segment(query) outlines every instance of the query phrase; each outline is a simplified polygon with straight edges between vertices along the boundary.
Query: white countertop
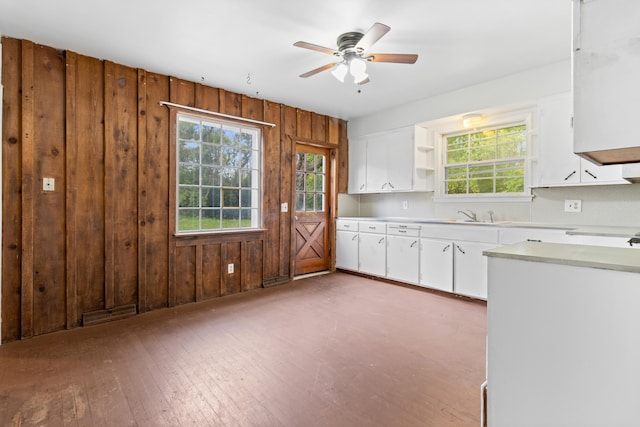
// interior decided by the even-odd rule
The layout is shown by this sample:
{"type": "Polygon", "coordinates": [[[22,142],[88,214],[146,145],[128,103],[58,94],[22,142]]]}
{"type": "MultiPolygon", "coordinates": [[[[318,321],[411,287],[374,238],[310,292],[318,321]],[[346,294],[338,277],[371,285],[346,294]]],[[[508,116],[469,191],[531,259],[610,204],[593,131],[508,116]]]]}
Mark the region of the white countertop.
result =
{"type": "Polygon", "coordinates": [[[493,223],[481,221],[476,222],[460,220],[433,218],[388,217],[339,217],[339,219],[362,221],[399,222],[408,223],[435,224],[448,224],[466,226],[472,225],[494,227],[509,227],[555,229],[565,230],[568,235],[584,235],[614,237],[627,237],[640,236],[640,227],[620,226],[575,225],[565,224],[540,223],[521,221],[497,221],[493,223]]]}
{"type": "Polygon", "coordinates": [[[489,257],[494,257],[555,264],[569,265],[583,267],[640,273],[640,250],[631,248],[623,248],[567,244],[532,242],[527,241],[512,245],[504,246],[484,251],[483,254],[489,257]]]}

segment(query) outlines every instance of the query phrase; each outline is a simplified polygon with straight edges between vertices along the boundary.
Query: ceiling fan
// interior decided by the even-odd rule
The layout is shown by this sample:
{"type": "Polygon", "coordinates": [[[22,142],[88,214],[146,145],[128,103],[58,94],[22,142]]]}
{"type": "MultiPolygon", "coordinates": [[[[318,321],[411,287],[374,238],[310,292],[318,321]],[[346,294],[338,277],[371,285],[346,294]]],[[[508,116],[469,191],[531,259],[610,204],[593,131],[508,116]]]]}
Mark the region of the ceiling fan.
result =
{"type": "Polygon", "coordinates": [[[333,68],[332,73],[342,83],[348,71],[352,74],[355,84],[364,84],[370,81],[366,72],[367,62],[379,62],[413,64],[417,61],[418,55],[414,54],[390,54],[368,53],[369,49],[390,30],[389,26],[376,22],[366,33],[354,32],[342,33],[337,39],[337,50],[302,41],[294,42],[295,46],[329,54],[339,58],[339,62],[333,62],[304,73],[299,77],[306,78],[333,68]]]}

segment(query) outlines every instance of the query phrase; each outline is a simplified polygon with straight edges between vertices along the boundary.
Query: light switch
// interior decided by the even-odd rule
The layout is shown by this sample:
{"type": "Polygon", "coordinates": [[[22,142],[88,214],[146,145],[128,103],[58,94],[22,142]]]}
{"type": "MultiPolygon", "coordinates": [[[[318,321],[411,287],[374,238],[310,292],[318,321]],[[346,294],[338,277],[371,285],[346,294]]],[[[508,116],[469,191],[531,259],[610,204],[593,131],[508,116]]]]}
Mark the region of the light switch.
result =
{"type": "Polygon", "coordinates": [[[288,212],[288,203],[286,202],[282,203],[281,204],[281,212],[288,212]]]}
{"type": "Polygon", "coordinates": [[[53,178],[43,178],[43,191],[50,192],[54,191],[55,185],[55,179],[53,178]]]}

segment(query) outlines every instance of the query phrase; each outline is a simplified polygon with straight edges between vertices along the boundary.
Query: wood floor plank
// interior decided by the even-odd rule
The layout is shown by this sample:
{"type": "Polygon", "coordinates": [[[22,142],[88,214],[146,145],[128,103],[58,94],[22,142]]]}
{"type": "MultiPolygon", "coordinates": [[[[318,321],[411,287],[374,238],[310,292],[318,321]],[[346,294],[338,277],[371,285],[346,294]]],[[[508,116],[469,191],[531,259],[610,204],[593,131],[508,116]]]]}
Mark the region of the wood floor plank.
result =
{"type": "Polygon", "coordinates": [[[399,286],[341,273],[299,280],[280,286],[154,311],[112,323],[58,332],[0,346],[0,425],[95,426],[286,426],[409,426],[457,427],[478,426],[480,417],[479,388],[485,377],[486,304],[431,293],[419,288],[399,286]]]}

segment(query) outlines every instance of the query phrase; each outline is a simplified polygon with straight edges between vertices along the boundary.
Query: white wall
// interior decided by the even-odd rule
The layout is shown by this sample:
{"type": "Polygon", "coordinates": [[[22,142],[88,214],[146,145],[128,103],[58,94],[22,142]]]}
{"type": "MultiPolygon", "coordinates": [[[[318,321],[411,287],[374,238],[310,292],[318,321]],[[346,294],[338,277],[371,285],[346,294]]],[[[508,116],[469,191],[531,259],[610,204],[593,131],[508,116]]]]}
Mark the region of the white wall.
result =
{"type": "MultiPolygon", "coordinates": [[[[613,186],[599,186],[552,188],[538,188],[533,190],[534,198],[529,202],[442,202],[433,200],[433,193],[396,193],[353,195],[341,195],[338,214],[342,216],[361,216],[415,218],[464,218],[458,211],[464,209],[470,209],[476,212],[479,219],[489,220],[488,210],[494,211],[496,220],[545,222],[558,224],[638,226],[640,232],[640,185],[617,185],[613,186]],[[579,199],[583,201],[583,211],[579,213],[564,213],[564,199],[579,199]],[[402,209],[404,200],[408,202],[408,209],[402,209]]],[[[571,90],[571,61],[564,61],[499,79],[392,108],[380,113],[349,120],[349,138],[444,118],[489,110],[499,107],[535,103],[538,99],[571,90]]]]}

